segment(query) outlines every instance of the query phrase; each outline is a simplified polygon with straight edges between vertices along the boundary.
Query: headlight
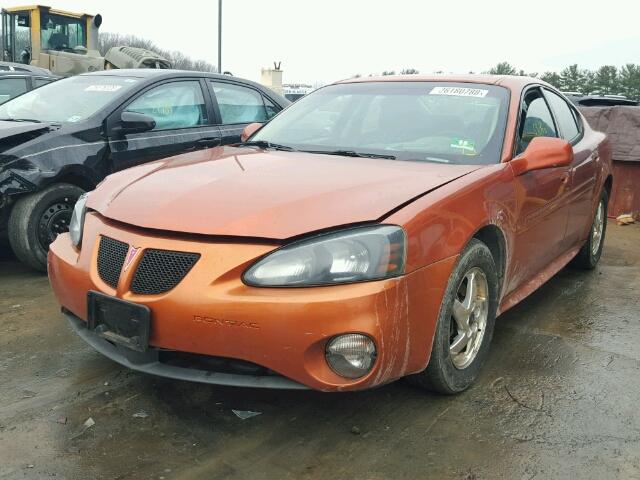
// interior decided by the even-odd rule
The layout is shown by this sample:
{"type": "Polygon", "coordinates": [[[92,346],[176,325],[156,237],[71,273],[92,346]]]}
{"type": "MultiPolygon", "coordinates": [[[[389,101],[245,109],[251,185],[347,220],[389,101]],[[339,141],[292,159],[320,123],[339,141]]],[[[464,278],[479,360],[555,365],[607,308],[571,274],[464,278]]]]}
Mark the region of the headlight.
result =
{"type": "Polygon", "coordinates": [[[74,207],[69,227],[69,231],[72,243],[75,247],[80,247],[82,239],[86,210],[86,204],[88,196],[88,193],[83,193],[78,199],[74,207]]]}
{"type": "Polygon", "coordinates": [[[405,257],[405,234],[401,227],[389,225],[361,227],[318,236],[290,244],[268,255],[249,268],[243,276],[243,281],[250,286],[275,287],[289,287],[330,285],[375,280],[397,276],[403,273],[405,257]]]}

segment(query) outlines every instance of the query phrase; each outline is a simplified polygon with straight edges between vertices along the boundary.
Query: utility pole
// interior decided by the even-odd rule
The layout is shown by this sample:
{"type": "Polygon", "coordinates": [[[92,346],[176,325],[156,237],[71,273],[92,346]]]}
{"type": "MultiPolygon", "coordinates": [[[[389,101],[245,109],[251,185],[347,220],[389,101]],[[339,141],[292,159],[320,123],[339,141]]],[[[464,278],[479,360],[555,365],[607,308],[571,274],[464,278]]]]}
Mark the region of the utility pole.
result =
{"type": "Polygon", "coordinates": [[[222,64],[221,60],[222,50],[222,46],[221,41],[222,43],[222,0],[219,0],[218,3],[218,73],[222,75],[222,64]]]}

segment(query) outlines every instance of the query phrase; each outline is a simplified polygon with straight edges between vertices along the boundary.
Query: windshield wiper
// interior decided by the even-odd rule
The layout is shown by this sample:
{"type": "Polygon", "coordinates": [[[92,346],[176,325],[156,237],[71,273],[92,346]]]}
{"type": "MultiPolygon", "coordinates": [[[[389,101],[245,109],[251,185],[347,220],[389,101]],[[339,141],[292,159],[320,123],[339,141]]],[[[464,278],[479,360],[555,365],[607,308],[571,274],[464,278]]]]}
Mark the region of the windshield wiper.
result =
{"type": "Polygon", "coordinates": [[[42,123],[42,121],[36,119],[20,118],[0,118],[0,121],[6,121],[23,122],[27,122],[42,123]]]}
{"type": "Polygon", "coordinates": [[[395,160],[397,158],[395,156],[386,154],[378,154],[372,153],[358,152],[351,150],[335,150],[331,151],[315,150],[304,150],[305,153],[321,154],[343,156],[351,157],[368,158],[374,158],[395,160]]]}
{"type": "Polygon", "coordinates": [[[236,146],[243,147],[247,146],[249,147],[253,146],[265,149],[269,148],[277,150],[288,151],[297,151],[292,147],[271,142],[263,140],[258,140],[256,141],[250,141],[238,143],[236,146]]]}

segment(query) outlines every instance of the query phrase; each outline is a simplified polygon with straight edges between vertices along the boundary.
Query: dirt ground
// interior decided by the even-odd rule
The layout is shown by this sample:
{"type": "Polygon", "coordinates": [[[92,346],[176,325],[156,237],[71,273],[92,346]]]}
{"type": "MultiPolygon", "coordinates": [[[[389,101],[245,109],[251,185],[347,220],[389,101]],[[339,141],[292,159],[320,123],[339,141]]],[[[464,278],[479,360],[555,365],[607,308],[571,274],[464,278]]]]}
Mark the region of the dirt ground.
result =
{"type": "Polygon", "coordinates": [[[407,479],[432,478],[489,479],[607,478],[640,479],[640,237],[640,225],[620,227],[610,222],[603,260],[593,273],[565,269],[533,295],[498,320],[490,360],[476,386],[457,397],[435,397],[400,381],[373,391],[348,394],[326,394],[304,391],[273,391],[226,388],[166,380],[125,370],[92,350],[71,332],[59,312],[45,276],[27,270],[4,252],[0,262],[0,479],[342,479],[407,479]],[[261,411],[261,415],[241,420],[231,410],[261,411]],[[85,428],[88,418],[96,424],[85,428]]]}

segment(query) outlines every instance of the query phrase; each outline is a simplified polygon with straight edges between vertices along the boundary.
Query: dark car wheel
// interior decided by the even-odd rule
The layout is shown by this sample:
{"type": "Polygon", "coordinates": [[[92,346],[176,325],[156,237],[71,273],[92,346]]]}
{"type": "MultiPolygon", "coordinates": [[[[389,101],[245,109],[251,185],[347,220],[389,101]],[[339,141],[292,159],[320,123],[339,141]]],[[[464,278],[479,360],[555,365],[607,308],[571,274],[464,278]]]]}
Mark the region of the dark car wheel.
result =
{"type": "Polygon", "coordinates": [[[473,238],[461,255],[459,260],[450,277],[441,307],[430,359],[427,367],[423,372],[411,376],[407,379],[417,385],[441,394],[453,394],[461,392],[470,387],[476,379],[487,356],[493,332],[497,307],[497,294],[499,286],[495,263],[490,251],[484,243],[473,238]]]}
{"type": "Polygon", "coordinates": [[[578,268],[587,269],[594,269],[600,259],[602,253],[606,231],[607,223],[608,201],[609,199],[607,190],[603,190],[594,216],[588,240],[582,247],[570,265],[578,268]]]}
{"type": "Polygon", "coordinates": [[[79,187],[69,184],[59,183],[51,186],[41,191],[20,198],[13,207],[9,220],[8,230],[10,244],[15,255],[24,263],[37,270],[46,271],[48,247],[59,234],[68,231],[69,224],[75,202],[84,191],[79,187]]]}

